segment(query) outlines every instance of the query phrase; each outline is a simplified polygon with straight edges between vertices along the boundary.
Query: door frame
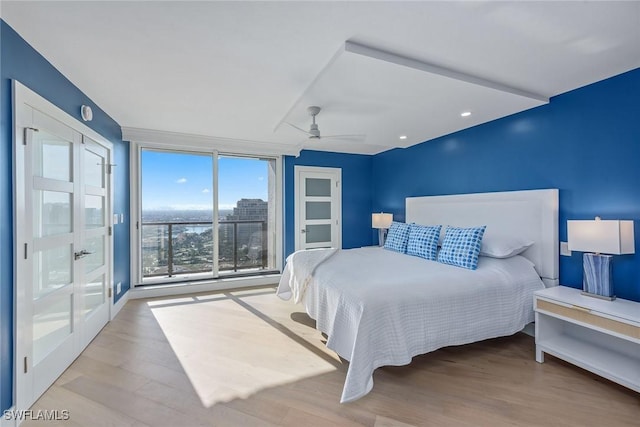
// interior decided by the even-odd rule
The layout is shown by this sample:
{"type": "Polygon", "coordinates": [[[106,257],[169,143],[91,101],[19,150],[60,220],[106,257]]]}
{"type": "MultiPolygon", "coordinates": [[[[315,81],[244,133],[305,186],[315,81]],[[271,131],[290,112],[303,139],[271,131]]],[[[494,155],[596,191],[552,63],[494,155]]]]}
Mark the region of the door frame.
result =
{"type": "MultiPolygon", "coordinates": [[[[166,285],[181,283],[189,280],[184,277],[178,277],[143,283],[142,262],[142,252],[141,248],[142,240],[142,181],[141,177],[142,171],[141,162],[143,150],[167,153],[197,155],[207,155],[212,157],[212,191],[213,213],[212,229],[214,242],[218,242],[218,191],[217,187],[218,169],[218,157],[220,153],[215,148],[205,147],[166,145],[150,143],[132,143],[130,149],[130,174],[136,185],[130,185],[130,205],[131,217],[130,232],[131,238],[130,245],[131,253],[130,262],[131,280],[132,288],[141,287],[145,285],[166,285]]],[[[214,243],[213,250],[213,260],[212,277],[204,279],[209,281],[218,279],[218,246],[214,243]]]]}
{"type": "Polygon", "coordinates": [[[107,166],[109,171],[106,175],[107,185],[106,221],[110,231],[105,255],[107,267],[106,289],[108,300],[108,320],[114,311],[113,274],[113,174],[109,172],[113,165],[113,144],[95,131],[16,80],[12,80],[12,99],[13,115],[12,119],[13,141],[13,161],[12,166],[14,182],[13,187],[13,211],[14,215],[13,234],[14,277],[13,282],[14,295],[13,306],[14,313],[13,342],[13,401],[15,410],[26,410],[32,403],[32,398],[25,395],[25,376],[21,373],[23,369],[23,353],[30,350],[33,345],[24,338],[32,335],[23,333],[25,322],[19,309],[25,302],[24,286],[20,286],[32,272],[26,270],[30,264],[25,261],[25,246],[24,235],[30,226],[30,216],[27,220],[25,198],[26,184],[23,166],[26,162],[24,149],[25,135],[24,128],[31,126],[33,110],[37,110],[68,127],[90,138],[107,150],[109,163],[107,166]]]}
{"type": "Polygon", "coordinates": [[[342,181],[341,177],[343,169],[332,167],[302,166],[294,165],[294,229],[294,248],[297,252],[301,247],[301,233],[299,232],[301,228],[300,209],[300,191],[302,187],[301,176],[303,173],[316,174],[323,177],[331,176],[336,182],[336,192],[331,196],[332,202],[338,202],[337,210],[335,208],[336,219],[337,223],[335,228],[336,232],[336,248],[342,248],[342,181]]]}

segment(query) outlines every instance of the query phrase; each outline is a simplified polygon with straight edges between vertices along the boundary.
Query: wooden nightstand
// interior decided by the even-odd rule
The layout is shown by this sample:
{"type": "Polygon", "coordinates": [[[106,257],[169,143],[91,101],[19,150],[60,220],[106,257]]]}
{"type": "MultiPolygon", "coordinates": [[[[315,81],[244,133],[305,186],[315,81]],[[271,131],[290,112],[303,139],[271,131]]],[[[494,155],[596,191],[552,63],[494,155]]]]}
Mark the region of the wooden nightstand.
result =
{"type": "Polygon", "coordinates": [[[606,301],[581,295],[580,290],[562,286],[558,286],[535,292],[534,299],[536,348],[536,360],[542,364],[544,360],[544,353],[550,354],[636,391],[640,392],[640,303],[621,299],[606,301]]]}

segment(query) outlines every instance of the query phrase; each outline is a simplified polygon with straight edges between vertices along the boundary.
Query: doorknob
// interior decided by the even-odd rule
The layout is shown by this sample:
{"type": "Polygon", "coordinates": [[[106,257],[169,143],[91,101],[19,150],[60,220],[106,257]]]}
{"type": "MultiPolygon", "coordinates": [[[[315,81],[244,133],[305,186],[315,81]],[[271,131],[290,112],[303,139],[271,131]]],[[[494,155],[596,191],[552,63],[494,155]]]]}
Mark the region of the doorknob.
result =
{"type": "Polygon", "coordinates": [[[93,252],[88,251],[84,249],[79,252],[75,252],[74,255],[74,259],[77,260],[91,254],[93,254],[93,252]]]}

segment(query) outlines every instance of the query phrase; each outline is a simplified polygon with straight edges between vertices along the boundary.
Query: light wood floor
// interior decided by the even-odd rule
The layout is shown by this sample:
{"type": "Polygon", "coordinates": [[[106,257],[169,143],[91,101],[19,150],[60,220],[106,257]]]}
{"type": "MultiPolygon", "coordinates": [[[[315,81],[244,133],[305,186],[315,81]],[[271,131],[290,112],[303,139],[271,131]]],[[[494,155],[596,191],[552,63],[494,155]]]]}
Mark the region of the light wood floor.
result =
{"type": "Polygon", "coordinates": [[[380,368],[375,373],[372,393],[353,403],[339,404],[347,365],[324,347],[324,340],[302,308],[281,300],[268,288],[204,295],[129,301],[114,321],[108,324],[77,360],[39,400],[32,409],[69,410],[70,420],[56,422],[35,421],[23,422],[24,426],[60,425],[65,426],[184,426],[197,425],[220,426],[503,426],[636,426],[640,425],[640,395],[549,356],[544,364],[534,362],[534,338],[523,334],[457,347],[448,348],[415,358],[409,366],[380,368]]]}

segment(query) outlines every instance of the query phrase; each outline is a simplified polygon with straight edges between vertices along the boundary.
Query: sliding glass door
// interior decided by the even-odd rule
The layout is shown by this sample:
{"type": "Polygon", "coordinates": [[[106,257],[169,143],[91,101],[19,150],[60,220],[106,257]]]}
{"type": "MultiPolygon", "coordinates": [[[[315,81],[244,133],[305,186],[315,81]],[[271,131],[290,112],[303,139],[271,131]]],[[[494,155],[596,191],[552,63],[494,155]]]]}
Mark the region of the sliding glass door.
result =
{"type": "Polygon", "coordinates": [[[224,275],[248,275],[275,270],[275,220],[276,216],[275,189],[275,159],[221,155],[216,153],[175,151],[142,148],[140,152],[139,174],[140,184],[138,234],[139,240],[140,284],[151,284],[205,280],[224,275]]]}
{"type": "Polygon", "coordinates": [[[148,281],[165,281],[179,278],[183,280],[196,278],[210,278],[216,275],[214,249],[214,203],[215,193],[213,171],[215,160],[215,153],[194,153],[143,149],[140,158],[140,186],[141,190],[139,231],[142,277],[148,281]]]}

